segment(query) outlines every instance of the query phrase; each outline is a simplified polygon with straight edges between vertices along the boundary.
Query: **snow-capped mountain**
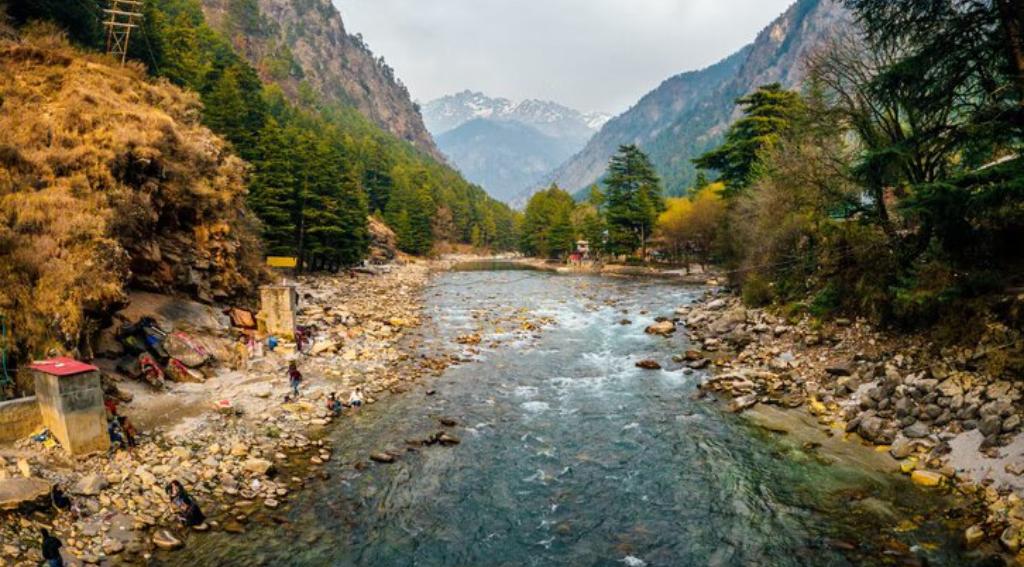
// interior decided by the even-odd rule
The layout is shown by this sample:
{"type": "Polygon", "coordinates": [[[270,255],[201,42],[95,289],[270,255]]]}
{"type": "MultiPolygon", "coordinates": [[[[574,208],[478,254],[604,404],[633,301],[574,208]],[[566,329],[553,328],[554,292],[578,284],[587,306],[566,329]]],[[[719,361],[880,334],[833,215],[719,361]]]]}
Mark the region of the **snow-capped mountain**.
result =
{"type": "Polygon", "coordinates": [[[437,99],[421,106],[424,122],[437,141],[439,148],[468,179],[481,185],[497,199],[507,200],[548,173],[544,168],[552,168],[583,148],[589,140],[612,117],[602,113],[584,113],[551,101],[529,100],[515,102],[505,98],[493,98],[481,93],[468,90],[437,99]]]}
{"type": "Polygon", "coordinates": [[[423,105],[422,112],[427,128],[435,137],[454,129],[471,120],[479,118],[517,122],[531,126],[550,136],[557,138],[577,138],[592,135],[612,117],[602,113],[584,113],[555,102],[532,99],[516,102],[506,98],[493,98],[481,93],[468,90],[437,99],[423,105]]]}

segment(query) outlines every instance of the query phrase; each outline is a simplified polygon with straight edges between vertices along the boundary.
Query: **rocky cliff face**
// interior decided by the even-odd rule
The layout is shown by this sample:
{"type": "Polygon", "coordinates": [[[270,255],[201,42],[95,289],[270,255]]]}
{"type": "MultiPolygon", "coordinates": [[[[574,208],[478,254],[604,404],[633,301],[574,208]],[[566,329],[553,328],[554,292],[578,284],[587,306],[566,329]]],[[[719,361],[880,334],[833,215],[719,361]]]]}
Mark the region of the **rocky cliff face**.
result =
{"type": "Polygon", "coordinates": [[[693,181],[696,172],[691,160],[719,143],[729,123],[737,117],[734,100],[765,84],[778,82],[789,88],[799,88],[806,74],[806,57],[839,31],[851,25],[850,14],[835,0],[800,0],[759,34],[753,43],[707,69],[681,74],[666,81],[625,113],[609,121],[584,149],[560,167],[547,180],[573,191],[584,188],[602,178],[609,159],[621,144],[636,143],[651,156],[670,193],[678,194],[686,190],[693,181]]]}
{"type": "Polygon", "coordinates": [[[352,105],[381,128],[408,142],[437,159],[443,159],[407,90],[384,60],[374,56],[358,34],[350,35],[346,30],[341,16],[330,0],[202,0],[204,11],[209,22],[229,37],[237,48],[260,73],[265,81],[276,83],[293,99],[299,98],[306,85],[326,100],[352,105]]]}

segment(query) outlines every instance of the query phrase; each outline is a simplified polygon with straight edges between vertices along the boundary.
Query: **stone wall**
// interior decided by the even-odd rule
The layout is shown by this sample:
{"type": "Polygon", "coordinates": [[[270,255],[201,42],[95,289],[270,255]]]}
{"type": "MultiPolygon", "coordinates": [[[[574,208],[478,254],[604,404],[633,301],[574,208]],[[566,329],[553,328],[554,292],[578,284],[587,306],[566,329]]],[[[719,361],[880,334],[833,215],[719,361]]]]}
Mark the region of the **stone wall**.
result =
{"type": "Polygon", "coordinates": [[[42,416],[35,396],[0,402],[0,442],[9,442],[24,438],[34,432],[42,426],[42,416]]]}

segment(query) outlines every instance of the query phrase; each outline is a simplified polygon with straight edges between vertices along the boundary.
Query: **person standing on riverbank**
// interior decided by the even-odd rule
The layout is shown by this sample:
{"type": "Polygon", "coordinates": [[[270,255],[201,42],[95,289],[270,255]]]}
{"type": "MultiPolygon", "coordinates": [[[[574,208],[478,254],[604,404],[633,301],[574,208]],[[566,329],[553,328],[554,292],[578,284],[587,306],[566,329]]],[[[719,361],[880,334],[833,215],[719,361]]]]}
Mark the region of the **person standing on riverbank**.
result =
{"type": "Polygon", "coordinates": [[[51,535],[46,528],[41,528],[42,541],[41,546],[42,556],[48,567],[63,567],[64,563],[60,551],[62,543],[59,539],[51,535]]]}
{"type": "Polygon", "coordinates": [[[288,376],[293,395],[297,398],[299,395],[299,388],[303,379],[301,372],[297,369],[297,365],[294,361],[289,363],[288,370],[288,376]]]}

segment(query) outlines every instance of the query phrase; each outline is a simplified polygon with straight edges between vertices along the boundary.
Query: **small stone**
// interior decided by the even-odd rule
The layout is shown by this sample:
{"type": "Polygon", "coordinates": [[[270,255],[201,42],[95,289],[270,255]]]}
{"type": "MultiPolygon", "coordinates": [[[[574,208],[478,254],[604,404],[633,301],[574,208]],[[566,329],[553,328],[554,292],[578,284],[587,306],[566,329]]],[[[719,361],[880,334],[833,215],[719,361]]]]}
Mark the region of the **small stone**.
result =
{"type": "Polygon", "coordinates": [[[839,377],[844,377],[851,376],[852,372],[848,365],[836,365],[834,366],[826,367],[825,370],[826,373],[832,376],[839,377]]]}
{"type": "Polygon", "coordinates": [[[1000,542],[1006,550],[1012,553],[1016,553],[1020,548],[1020,529],[1013,526],[1009,526],[1003,530],[1000,536],[1000,542]]]}
{"type": "Polygon", "coordinates": [[[275,509],[279,507],[280,503],[276,499],[270,498],[264,499],[263,505],[267,508],[271,509],[275,509]]]}
{"type": "Polygon", "coordinates": [[[245,528],[241,523],[236,520],[229,520],[224,524],[223,528],[225,532],[233,534],[241,534],[245,532],[245,528]]]}
{"type": "Polygon", "coordinates": [[[964,538],[965,546],[969,549],[975,548],[983,542],[985,538],[985,533],[981,525],[973,525],[965,530],[964,538]]]}
{"type": "Polygon", "coordinates": [[[919,421],[908,427],[904,428],[903,432],[905,436],[911,439],[918,439],[928,437],[930,433],[930,427],[925,423],[919,421]]]}
{"type": "Polygon", "coordinates": [[[375,452],[370,455],[370,459],[375,462],[388,464],[395,462],[395,458],[393,455],[383,452],[375,452]]]}
{"type": "Polygon", "coordinates": [[[659,370],[663,367],[657,362],[649,359],[638,361],[635,366],[642,369],[651,370],[659,370]]]}
{"type": "Polygon", "coordinates": [[[184,544],[167,529],[160,529],[153,534],[152,539],[153,544],[159,548],[167,550],[172,550],[181,548],[184,544]]]}
{"type": "Polygon", "coordinates": [[[459,444],[461,441],[458,437],[451,435],[447,433],[442,433],[438,438],[439,443],[444,446],[450,446],[459,444]]]}
{"type": "Polygon", "coordinates": [[[920,486],[929,487],[935,487],[940,485],[945,481],[945,477],[936,472],[923,470],[914,470],[911,476],[911,481],[920,486]]]}

